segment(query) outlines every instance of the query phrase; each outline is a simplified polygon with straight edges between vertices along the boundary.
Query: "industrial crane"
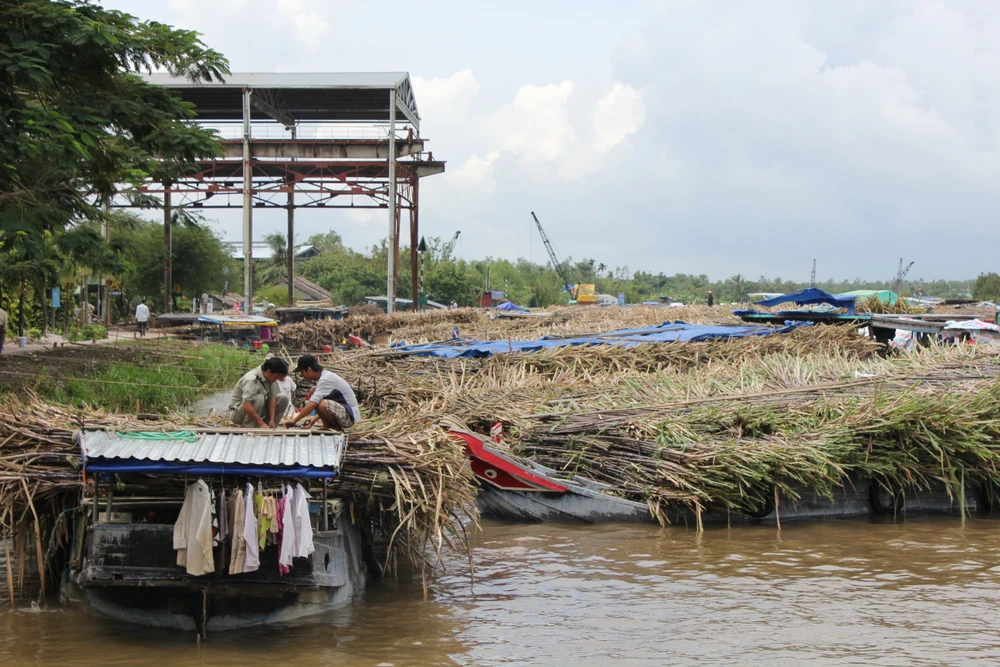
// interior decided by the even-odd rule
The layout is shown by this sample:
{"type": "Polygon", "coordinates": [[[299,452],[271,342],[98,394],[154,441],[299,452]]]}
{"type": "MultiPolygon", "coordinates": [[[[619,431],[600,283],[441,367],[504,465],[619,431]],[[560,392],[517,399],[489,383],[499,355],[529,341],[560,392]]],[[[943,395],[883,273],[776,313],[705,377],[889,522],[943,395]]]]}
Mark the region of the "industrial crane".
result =
{"type": "Polygon", "coordinates": [[[899,268],[895,277],[891,289],[893,292],[897,292],[902,282],[914,264],[913,260],[903,269],[903,258],[900,258],[899,263],[899,268]]]}
{"type": "Polygon", "coordinates": [[[596,304],[597,300],[594,284],[583,285],[575,284],[570,280],[564,265],[558,258],[551,243],[535,213],[532,210],[531,215],[538,229],[552,264],[564,284],[564,291],[568,291],[577,304],[586,305],[596,304]]]}
{"type": "Polygon", "coordinates": [[[446,257],[450,255],[461,233],[461,230],[455,232],[454,236],[442,247],[442,256],[446,257]]]}
{"type": "Polygon", "coordinates": [[[551,243],[535,213],[532,210],[531,215],[537,227],[554,269],[558,274],[564,285],[564,291],[570,292],[575,297],[575,286],[569,278],[562,263],[558,258],[551,243]]]}

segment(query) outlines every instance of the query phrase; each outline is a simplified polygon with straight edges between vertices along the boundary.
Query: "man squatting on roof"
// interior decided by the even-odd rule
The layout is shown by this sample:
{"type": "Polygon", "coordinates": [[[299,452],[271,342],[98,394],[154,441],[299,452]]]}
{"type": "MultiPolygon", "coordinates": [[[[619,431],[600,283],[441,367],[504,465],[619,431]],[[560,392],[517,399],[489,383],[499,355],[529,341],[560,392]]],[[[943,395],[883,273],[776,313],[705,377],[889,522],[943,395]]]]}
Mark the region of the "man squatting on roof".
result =
{"type": "Polygon", "coordinates": [[[238,426],[268,428],[276,428],[276,423],[286,412],[291,402],[291,395],[281,392],[278,382],[286,378],[288,371],[288,364],[282,359],[275,357],[265,360],[263,364],[246,373],[238,382],[232,393],[230,404],[230,412],[233,423],[238,426]]]}
{"type": "Polygon", "coordinates": [[[315,410],[318,415],[303,425],[308,429],[320,418],[327,429],[345,430],[360,420],[360,413],[356,397],[350,385],[338,375],[323,368],[314,355],[302,355],[298,360],[295,370],[305,378],[316,383],[306,396],[306,404],[295,416],[285,422],[284,426],[291,427],[315,410]]]}

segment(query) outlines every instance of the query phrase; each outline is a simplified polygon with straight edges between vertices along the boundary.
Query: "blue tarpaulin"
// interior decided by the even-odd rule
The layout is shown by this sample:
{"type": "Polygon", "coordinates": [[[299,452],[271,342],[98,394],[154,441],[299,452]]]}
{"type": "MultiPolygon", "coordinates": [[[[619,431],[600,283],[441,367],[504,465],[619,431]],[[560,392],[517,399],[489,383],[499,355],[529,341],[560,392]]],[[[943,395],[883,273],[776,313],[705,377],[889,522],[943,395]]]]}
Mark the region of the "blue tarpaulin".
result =
{"type": "Polygon", "coordinates": [[[672,322],[667,321],[658,326],[614,331],[602,334],[572,337],[546,337],[529,341],[484,341],[463,339],[394,348],[393,354],[447,358],[468,358],[487,357],[496,354],[520,352],[524,353],[571,346],[596,345],[614,345],[629,347],[641,344],[676,342],[694,342],[712,340],[723,340],[790,332],[804,323],[790,323],[782,327],[771,327],[755,325],[739,325],[733,326],[688,324],[680,321],[672,322]]]}
{"type": "Polygon", "coordinates": [[[93,473],[123,473],[213,475],[232,475],[262,477],[285,477],[319,479],[335,479],[339,474],[339,470],[318,468],[309,466],[293,466],[283,467],[234,463],[190,462],[180,462],[111,458],[95,458],[86,460],[86,471],[93,473]]]}
{"type": "Polygon", "coordinates": [[[817,288],[811,287],[800,291],[756,302],[755,305],[771,307],[785,303],[794,303],[798,305],[828,304],[838,308],[844,308],[853,314],[855,305],[855,298],[851,296],[835,296],[817,288]]]}
{"type": "Polygon", "coordinates": [[[494,307],[497,310],[506,311],[529,312],[528,309],[524,308],[513,303],[508,301],[500,304],[494,307]]]}

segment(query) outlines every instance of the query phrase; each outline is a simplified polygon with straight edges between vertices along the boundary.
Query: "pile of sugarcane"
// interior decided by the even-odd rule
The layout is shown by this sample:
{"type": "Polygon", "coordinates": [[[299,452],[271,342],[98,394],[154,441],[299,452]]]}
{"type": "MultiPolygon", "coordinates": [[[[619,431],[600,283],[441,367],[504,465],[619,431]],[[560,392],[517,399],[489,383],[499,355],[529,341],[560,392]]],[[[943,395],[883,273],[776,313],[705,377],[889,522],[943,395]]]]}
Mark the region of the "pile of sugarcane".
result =
{"type": "Polygon", "coordinates": [[[946,483],[957,499],[968,490],[1000,484],[1000,390],[994,378],[958,392],[943,378],[930,386],[875,382],[818,391],[802,391],[655,406],[597,414],[577,412],[533,417],[520,427],[515,452],[545,465],[611,484],[621,496],[648,502],[655,515],[666,522],[667,509],[682,505],[698,512],[711,508],[751,510],[769,501],[776,491],[795,500],[798,487],[808,487],[831,498],[835,490],[848,484],[849,474],[872,480],[897,494],[925,489],[934,481],[946,483]]]}
{"type": "Polygon", "coordinates": [[[324,319],[279,326],[279,341],[287,350],[313,351],[320,350],[325,345],[334,347],[342,344],[349,334],[369,341],[377,334],[410,328],[437,332],[445,338],[455,325],[463,325],[479,321],[481,314],[473,309],[437,310],[423,312],[396,312],[390,315],[382,314],[368,314],[352,315],[340,320],[324,319]]]}
{"type": "Polygon", "coordinates": [[[355,335],[369,342],[375,334],[389,332],[393,341],[405,341],[411,344],[449,339],[457,325],[460,337],[481,340],[528,340],[546,336],[574,336],[608,332],[612,330],[658,325],[670,319],[711,324],[743,324],[725,309],[702,306],[667,308],[650,306],[610,307],[566,306],[538,312],[538,316],[520,317],[504,317],[491,309],[465,308],[450,310],[433,310],[413,313],[406,311],[386,315],[358,314],[339,320],[320,320],[280,326],[279,341],[288,351],[320,350],[324,344],[333,347],[341,344],[348,335],[355,335]]]}
{"type": "MultiPolygon", "coordinates": [[[[350,436],[339,479],[329,488],[333,494],[352,503],[353,516],[385,539],[386,563],[391,570],[404,558],[422,568],[433,564],[443,545],[464,545],[464,520],[473,501],[474,489],[462,449],[434,426],[421,421],[407,424],[397,423],[395,429],[372,429],[350,436]]],[[[31,554],[46,570],[50,542],[67,536],[53,534],[61,529],[57,520],[64,509],[76,507],[84,492],[79,449],[73,438],[79,428],[116,430],[171,431],[218,423],[185,421],[179,414],[159,422],[137,421],[134,416],[48,405],[31,395],[25,399],[9,398],[0,403],[0,524],[4,537],[31,534],[31,554]]],[[[138,487],[119,492],[119,496],[143,490],[138,487]]],[[[5,562],[19,561],[16,554],[5,562]]],[[[184,489],[177,487],[178,498],[184,489]]]]}
{"type": "Polygon", "coordinates": [[[628,349],[608,347],[569,348],[526,355],[501,355],[485,360],[388,360],[364,354],[334,355],[327,364],[354,380],[373,422],[390,431],[397,420],[455,415],[480,433],[499,421],[515,454],[612,485],[619,495],[648,502],[656,515],[665,521],[668,509],[684,507],[692,509],[757,507],[775,491],[793,498],[802,484],[830,494],[853,474],[874,478],[885,487],[904,492],[925,487],[933,480],[946,480],[958,493],[967,486],[995,481],[999,450],[992,444],[1000,415],[995,386],[1000,369],[995,354],[986,346],[933,346],[908,354],[875,354],[878,347],[849,328],[810,327],[786,335],[723,342],[650,345],[628,349]]]}

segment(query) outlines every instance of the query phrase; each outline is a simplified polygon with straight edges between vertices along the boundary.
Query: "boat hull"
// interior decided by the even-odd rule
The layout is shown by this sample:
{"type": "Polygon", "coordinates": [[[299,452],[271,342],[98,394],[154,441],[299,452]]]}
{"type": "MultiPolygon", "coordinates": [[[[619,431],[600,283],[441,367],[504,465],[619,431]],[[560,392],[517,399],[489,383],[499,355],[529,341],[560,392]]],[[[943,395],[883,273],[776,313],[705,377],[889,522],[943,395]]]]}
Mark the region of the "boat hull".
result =
{"type": "Polygon", "coordinates": [[[195,631],[201,633],[291,621],[348,604],[364,596],[367,575],[357,528],[348,520],[335,522],[335,529],[314,532],[315,551],[310,557],[294,559],[291,571],[282,577],[278,573],[277,548],[273,546],[261,552],[259,569],[255,572],[233,575],[227,573],[191,576],[175,563],[176,553],[172,547],[172,525],[97,523],[87,534],[82,567],[67,572],[61,592],[65,601],[81,603],[86,609],[115,620],[157,627],[195,631]]]}

